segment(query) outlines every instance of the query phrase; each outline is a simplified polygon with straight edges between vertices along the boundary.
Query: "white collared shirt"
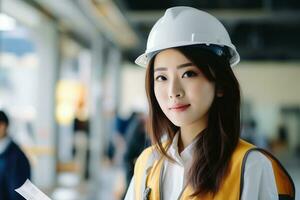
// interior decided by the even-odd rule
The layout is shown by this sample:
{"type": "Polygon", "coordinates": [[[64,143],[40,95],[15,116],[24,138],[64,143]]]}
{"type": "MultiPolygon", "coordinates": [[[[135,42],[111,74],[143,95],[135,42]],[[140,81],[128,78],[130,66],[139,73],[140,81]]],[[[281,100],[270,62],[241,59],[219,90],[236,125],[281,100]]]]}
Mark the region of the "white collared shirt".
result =
{"type": "MultiPolygon", "coordinates": [[[[244,177],[244,185],[241,200],[278,200],[278,195],[273,170],[271,163],[263,154],[259,152],[253,151],[249,155],[246,161],[244,177]]],[[[192,149],[194,145],[195,141],[186,147],[179,155],[178,150],[178,142],[179,134],[176,134],[168,151],[168,154],[177,162],[170,162],[166,159],[164,163],[165,170],[163,176],[163,191],[169,191],[167,192],[163,192],[163,200],[172,200],[177,199],[184,187],[186,182],[186,174],[190,163],[188,162],[192,160],[192,149]]],[[[135,200],[134,185],[134,176],[132,179],[126,195],[124,200],[135,200]]]]}

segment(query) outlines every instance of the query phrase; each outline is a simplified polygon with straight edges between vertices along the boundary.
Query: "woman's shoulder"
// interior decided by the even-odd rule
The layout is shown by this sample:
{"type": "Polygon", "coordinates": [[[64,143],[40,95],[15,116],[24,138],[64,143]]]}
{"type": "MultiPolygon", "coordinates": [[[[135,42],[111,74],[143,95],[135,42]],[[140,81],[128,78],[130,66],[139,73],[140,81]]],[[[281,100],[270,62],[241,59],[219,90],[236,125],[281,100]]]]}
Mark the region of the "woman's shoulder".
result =
{"type": "MultiPolygon", "coordinates": [[[[146,167],[149,165],[151,165],[155,162],[153,161],[159,160],[162,156],[161,152],[159,150],[159,145],[157,144],[155,144],[151,146],[144,149],[137,159],[136,164],[134,165],[139,166],[146,167]]],[[[161,143],[162,148],[164,148],[167,150],[170,144],[170,142],[168,141],[164,141],[166,142],[161,143]]]]}
{"type": "Polygon", "coordinates": [[[236,149],[235,154],[240,154],[241,157],[244,163],[248,165],[252,164],[261,165],[271,165],[271,161],[270,160],[265,154],[266,151],[262,149],[258,148],[252,144],[247,142],[243,140],[240,140],[236,149]]]}
{"type": "MultiPolygon", "coordinates": [[[[144,149],[138,158],[139,159],[143,159],[149,157],[149,156],[152,157],[159,159],[161,156],[161,154],[159,150],[159,144],[154,144],[144,149]]],[[[165,141],[161,143],[161,147],[165,149],[166,151],[169,147],[171,142],[169,141],[165,141]]]]}
{"type": "Polygon", "coordinates": [[[272,166],[271,162],[268,157],[261,152],[259,151],[250,151],[246,159],[246,167],[251,168],[251,166],[254,166],[266,168],[272,168],[272,166]]]}
{"type": "Polygon", "coordinates": [[[157,154],[159,154],[158,150],[157,149],[156,145],[151,145],[153,146],[148,147],[142,151],[142,152],[139,156],[137,160],[138,163],[138,161],[140,162],[144,162],[148,160],[148,159],[153,157],[153,158],[157,156],[157,154]]]}
{"type": "Polygon", "coordinates": [[[134,169],[134,173],[136,175],[134,176],[143,174],[148,167],[152,166],[152,165],[156,159],[155,158],[156,153],[156,149],[155,145],[153,145],[149,147],[143,150],[144,151],[140,154],[135,163],[134,169]]]}

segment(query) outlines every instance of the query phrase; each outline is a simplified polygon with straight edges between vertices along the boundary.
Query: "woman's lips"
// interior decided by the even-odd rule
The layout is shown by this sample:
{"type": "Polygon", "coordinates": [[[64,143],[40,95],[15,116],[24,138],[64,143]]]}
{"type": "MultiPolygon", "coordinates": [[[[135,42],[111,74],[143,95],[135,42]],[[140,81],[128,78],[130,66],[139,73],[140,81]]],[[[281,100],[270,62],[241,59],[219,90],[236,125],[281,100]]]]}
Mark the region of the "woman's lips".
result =
{"type": "Polygon", "coordinates": [[[170,110],[179,111],[181,112],[182,111],[186,110],[190,105],[191,104],[188,104],[184,105],[176,105],[170,108],[170,110]]]}

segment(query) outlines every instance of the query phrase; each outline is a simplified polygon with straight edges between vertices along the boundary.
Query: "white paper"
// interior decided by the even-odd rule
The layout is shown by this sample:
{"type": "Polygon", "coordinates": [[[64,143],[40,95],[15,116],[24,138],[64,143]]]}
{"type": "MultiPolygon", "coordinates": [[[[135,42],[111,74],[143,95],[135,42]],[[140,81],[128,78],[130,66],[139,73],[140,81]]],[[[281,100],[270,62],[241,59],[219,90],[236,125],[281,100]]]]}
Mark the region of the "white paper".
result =
{"type": "Polygon", "coordinates": [[[17,192],[27,200],[51,200],[50,198],[41,191],[33,184],[32,184],[30,180],[27,179],[24,184],[20,187],[14,190],[17,192]]]}

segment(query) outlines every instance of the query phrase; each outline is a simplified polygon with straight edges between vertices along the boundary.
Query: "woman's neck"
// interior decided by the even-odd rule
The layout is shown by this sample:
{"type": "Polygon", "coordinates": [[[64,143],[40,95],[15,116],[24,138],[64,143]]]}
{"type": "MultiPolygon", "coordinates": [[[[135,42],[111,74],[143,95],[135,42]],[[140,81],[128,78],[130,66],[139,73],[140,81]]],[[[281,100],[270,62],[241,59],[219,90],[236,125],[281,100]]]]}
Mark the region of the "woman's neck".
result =
{"type": "Polygon", "coordinates": [[[192,143],[192,142],[198,134],[202,132],[207,126],[207,121],[198,121],[188,126],[184,126],[180,127],[180,133],[178,141],[178,150],[180,154],[188,145],[192,143]]]}

